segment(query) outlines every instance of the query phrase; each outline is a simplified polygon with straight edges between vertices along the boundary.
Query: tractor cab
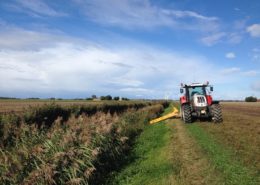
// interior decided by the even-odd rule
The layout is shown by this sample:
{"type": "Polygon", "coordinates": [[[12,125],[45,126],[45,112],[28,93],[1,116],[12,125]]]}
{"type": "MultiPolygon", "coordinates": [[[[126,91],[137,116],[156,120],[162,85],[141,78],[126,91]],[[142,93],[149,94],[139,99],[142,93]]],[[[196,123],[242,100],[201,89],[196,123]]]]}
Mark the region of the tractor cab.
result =
{"type": "Polygon", "coordinates": [[[213,86],[209,86],[208,82],[204,84],[198,83],[193,83],[189,85],[185,84],[184,86],[182,83],[182,86],[180,90],[181,93],[185,93],[184,94],[181,98],[181,102],[191,102],[204,103],[204,104],[202,105],[206,106],[205,102],[206,103],[211,105],[212,101],[212,98],[210,94],[213,90],[213,86]],[[193,100],[194,98],[194,102],[193,100]]]}
{"type": "Polygon", "coordinates": [[[219,103],[218,101],[213,101],[210,92],[214,91],[213,90],[213,86],[210,86],[208,82],[204,83],[193,83],[189,85],[185,84],[181,84],[181,88],[180,91],[182,95],[180,98],[181,110],[181,115],[185,123],[191,122],[195,117],[200,118],[204,117],[209,118],[217,122],[221,122],[222,120],[221,112],[220,108],[219,103]]]}

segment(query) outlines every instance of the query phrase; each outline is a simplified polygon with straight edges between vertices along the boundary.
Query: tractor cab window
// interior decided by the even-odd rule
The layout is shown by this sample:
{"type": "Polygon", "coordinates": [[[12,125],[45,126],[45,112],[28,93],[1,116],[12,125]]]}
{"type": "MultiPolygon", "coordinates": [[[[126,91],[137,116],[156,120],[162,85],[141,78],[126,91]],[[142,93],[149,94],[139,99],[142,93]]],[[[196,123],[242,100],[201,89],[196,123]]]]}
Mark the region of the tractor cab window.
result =
{"type": "Polygon", "coordinates": [[[190,87],[189,90],[189,96],[192,97],[196,94],[203,95],[205,95],[205,87],[190,87]]]}

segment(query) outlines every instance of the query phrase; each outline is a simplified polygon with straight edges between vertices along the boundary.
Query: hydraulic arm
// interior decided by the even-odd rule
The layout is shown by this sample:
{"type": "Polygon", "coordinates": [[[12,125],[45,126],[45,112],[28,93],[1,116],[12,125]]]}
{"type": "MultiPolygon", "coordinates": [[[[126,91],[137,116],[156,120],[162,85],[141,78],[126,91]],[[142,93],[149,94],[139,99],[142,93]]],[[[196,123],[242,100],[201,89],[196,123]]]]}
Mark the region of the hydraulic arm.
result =
{"type": "Polygon", "coordinates": [[[179,118],[180,116],[179,117],[179,112],[177,108],[173,107],[173,112],[170,113],[161,117],[154,119],[150,121],[150,124],[153,124],[167,119],[172,118],[179,118]]]}

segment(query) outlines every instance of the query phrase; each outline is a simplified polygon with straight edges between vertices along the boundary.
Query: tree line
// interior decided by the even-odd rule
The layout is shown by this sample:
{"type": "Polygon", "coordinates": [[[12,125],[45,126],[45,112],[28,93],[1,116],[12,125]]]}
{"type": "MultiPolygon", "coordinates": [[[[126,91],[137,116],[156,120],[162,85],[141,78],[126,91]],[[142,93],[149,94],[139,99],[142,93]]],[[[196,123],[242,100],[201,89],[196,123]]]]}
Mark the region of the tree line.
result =
{"type": "Polygon", "coordinates": [[[257,100],[258,102],[257,97],[249,96],[250,97],[246,97],[245,100],[247,102],[257,102],[257,100]]]}

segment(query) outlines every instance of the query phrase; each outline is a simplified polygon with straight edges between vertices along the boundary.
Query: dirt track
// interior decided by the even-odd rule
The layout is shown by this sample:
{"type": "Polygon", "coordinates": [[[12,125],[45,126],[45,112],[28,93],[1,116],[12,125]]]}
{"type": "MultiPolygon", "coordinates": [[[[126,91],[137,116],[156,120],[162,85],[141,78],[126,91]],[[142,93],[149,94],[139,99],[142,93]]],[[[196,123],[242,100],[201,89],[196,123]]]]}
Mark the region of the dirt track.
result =
{"type": "Polygon", "coordinates": [[[220,183],[216,174],[217,174],[210,164],[210,163],[202,152],[200,148],[192,137],[190,136],[185,127],[185,125],[178,120],[169,120],[168,123],[175,131],[173,141],[173,159],[175,162],[180,164],[180,169],[179,174],[173,177],[174,181],[178,184],[189,185],[216,184],[220,184],[220,183]]]}

